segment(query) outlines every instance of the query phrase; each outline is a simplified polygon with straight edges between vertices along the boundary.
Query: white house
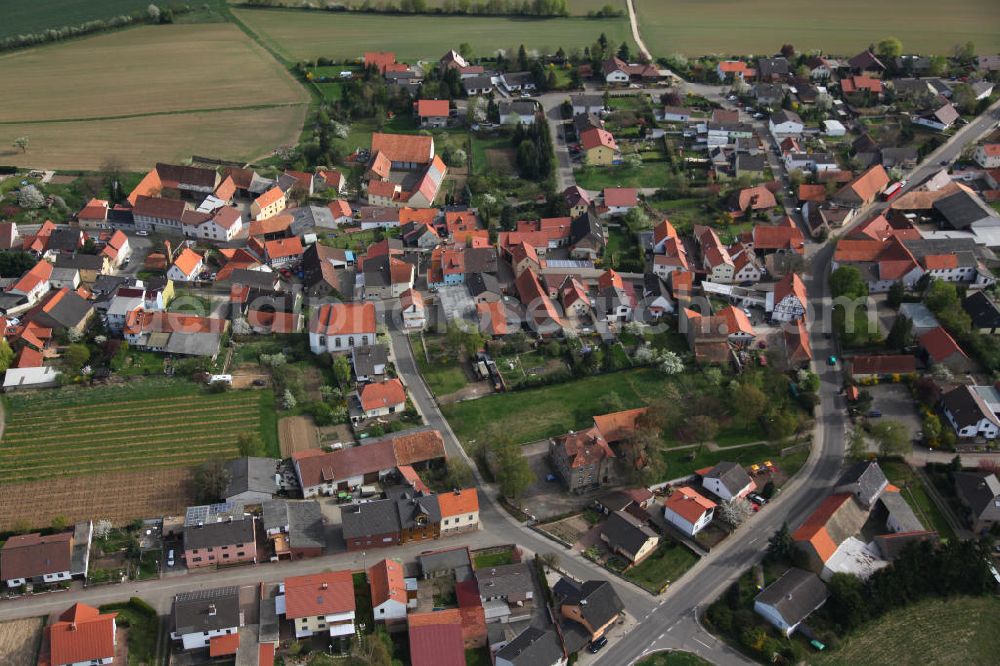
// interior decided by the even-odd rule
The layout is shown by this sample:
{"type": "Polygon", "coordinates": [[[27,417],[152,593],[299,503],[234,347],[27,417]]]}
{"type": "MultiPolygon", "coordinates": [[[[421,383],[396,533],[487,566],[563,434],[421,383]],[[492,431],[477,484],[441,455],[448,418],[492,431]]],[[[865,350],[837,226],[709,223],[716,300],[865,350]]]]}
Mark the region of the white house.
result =
{"type": "Polygon", "coordinates": [[[303,638],[323,633],[331,637],[354,635],[355,631],[354,619],[356,609],[352,575],[350,570],[289,577],[279,587],[279,595],[276,599],[277,612],[293,622],[296,638],[303,638]]]}
{"type": "Polygon", "coordinates": [[[987,143],[977,146],[973,154],[973,158],[982,168],[989,169],[1000,168],[1000,143],[987,143]]]}
{"type": "Polygon", "coordinates": [[[981,438],[988,440],[996,439],[1000,431],[1000,418],[996,415],[1000,407],[1000,394],[990,386],[977,386],[961,385],[944,394],[941,398],[942,411],[959,437],[964,439],[981,438]]]}
{"type": "Polygon", "coordinates": [[[33,305],[45,294],[51,289],[50,280],[52,276],[53,266],[50,262],[41,259],[37,264],[23,274],[21,278],[8,288],[9,293],[26,297],[28,305],[33,305]]]}
{"type": "Polygon", "coordinates": [[[355,393],[355,398],[360,411],[356,411],[352,404],[351,417],[355,422],[400,413],[405,410],[406,396],[405,387],[397,377],[383,382],[373,382],[365,384],[355,393]]]}
{"type": "Polygon", "coordinates": [[[400,307],[404,328],[411,330],[418,330],[423,329],[426,323],[425,307],[422,295],[412,288],[403,292],[400,296],[400,307]]]}
{"type": "Polygon", "coordinates": [[[380,622],[399,620],[406,618],[408,606],[406,584],[401,563],[395,560],[384,559],[368,569],[367,574],[371,595],[371,602],[374,620],[380,622]]]}
{"type": "Polygon", "coordinates": [[[376,328],[375,305],[371,301],[362,303],[335,303],[322,305],[310,322],[309,334],[310,348],[316,354],[328,352],[348,351],[357,346],[374,344],[376,340],[376,328]]]}
{"type": "Polygon", "coordinates": [[[184,651],[208,648],[214,638],[238,634],[241,622],[240,613],[239,591],[236,586],[205,589],[176,595],[173,607],[174,630],[171,634],[172,639],[181,642],[184,651]]]}
{"type": "Polygon", "coordinates": [[[188,282],[196,280],[204,268],[204,261],[202,256],[188,248],[184,248],[177,256],[167,272],[167,277],[173,281],[188,282]]]}
{"type": "Polygon", "coordinates": [[[960,117],[959,113],[952,103],[948,102],[939,107],[920,116],[913,118],[913,122],[939,131],[944,131],[953,125],[960,117]]]}
{"type": "Polygon", "coordinates": [[[769,122],[769,129],[773,136],[783,138],[789,136],[800,135],[804,129],[804,124],[799,115],[791,111],[781,110],[771,115],[769,122]]]}
{"type": "Polygon", "coordinates": [[[227,206],[223,206],[210,213],[204,213],[196,211],[185,211],[182,217],[183,231],[186,237],[223,242],[229,241],[239,234],[243,226],[243,216],[237,208],[227,206]]]}
{"type": "Polygon", "coordinates": [[[685,486],[680,486],[664,502],[664,518],[670,523],[689,536],[694,536],[710,523],[714,516],[715,503],[709,500],[692,488],[685,486]]]}
{"type": "Polygon", "coordinates": [[[724,500],[728,501],[737,498],[743,498],[757,487],[755,483],[746,471],[741,465],[731,462],[720,462],[702,476],[702,484],[704,488],[724,500]]]}
{"type": "Polygon", "coordinates": [[[605,110],[604,99],[602,95],[598,94],[579,94],[569,96],[573,109],[573,116],[584,114],[592,114],[600,116],[605,110]]]}
{"type": "Polygon", "coordinates": [[[754,611],[779,630],[786,636],[790,636],[809,615],[824,604],[829,594],[825,585],[816,574],[802,569],[791,568],[777,580],[759,593],[755,599],[754,611]]]}
{"type": "Polygon", "coordinates": [[[444,536],[477,530],[479,526],[479,509],[478,494],[475,488],[456,489],[449,493],[442,493],[437,496],[441,514],[441,535],[444,536]]]}
{"type": "Polygon", "coordinates": [[[837,137],[846,135],[846,128],[840,121],[834,120],[824,120],[823,123],[826,136],[837,137]]]}

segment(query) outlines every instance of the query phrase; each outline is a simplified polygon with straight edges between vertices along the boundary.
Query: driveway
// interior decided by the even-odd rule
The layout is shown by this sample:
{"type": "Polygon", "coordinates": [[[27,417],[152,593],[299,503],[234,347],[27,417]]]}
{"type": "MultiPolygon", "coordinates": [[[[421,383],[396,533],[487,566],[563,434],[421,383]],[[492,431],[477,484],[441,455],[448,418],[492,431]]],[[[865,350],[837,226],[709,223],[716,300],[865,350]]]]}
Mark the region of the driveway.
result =
{"type": "Polygon", "coordinates": [[[548,457],[548,439],[523,446],[522,451],[534,474],[535,480],[525,492],[521,503],[537,520],[542,521],[552,517],[580,510],[592,504],[595,498],[610,491],[607,487],[579,495],[567,493],[561,480],[556,473],[548,457]],[[557,480],[547,482],[546,478],[550,473],[557,476],[557,480]]]}
{"type": "Polygon", "coordinates": [[[922,423],[912,396],[906,384],[886,384],[864,387],[873,397],[871,409],[881,411],[882,417],[869,419],[872,424],[887,420],[893,420],[904,424],[911,439],[922,429],[922,423]]]}

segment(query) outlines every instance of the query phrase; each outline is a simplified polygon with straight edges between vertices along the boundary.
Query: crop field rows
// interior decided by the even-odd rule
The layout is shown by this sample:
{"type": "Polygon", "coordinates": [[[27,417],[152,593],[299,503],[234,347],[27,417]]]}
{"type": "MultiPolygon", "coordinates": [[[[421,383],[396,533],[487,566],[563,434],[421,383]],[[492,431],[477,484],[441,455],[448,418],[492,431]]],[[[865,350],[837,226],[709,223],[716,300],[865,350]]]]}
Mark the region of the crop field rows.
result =
{"type": "Polygon", "coordinates": [[[0,477],[8,483],[136,469],[164,469],[193,465],[215,457],[230,457],[236,454],[236,438],[242,432],[261,432],[261,393],[249,392],[217,395],[193,394],[68,406],[59,408],[60,419],[52,419],[53,407],[45,401],[11,409],[3,441],[0,445],[0,477]]]}

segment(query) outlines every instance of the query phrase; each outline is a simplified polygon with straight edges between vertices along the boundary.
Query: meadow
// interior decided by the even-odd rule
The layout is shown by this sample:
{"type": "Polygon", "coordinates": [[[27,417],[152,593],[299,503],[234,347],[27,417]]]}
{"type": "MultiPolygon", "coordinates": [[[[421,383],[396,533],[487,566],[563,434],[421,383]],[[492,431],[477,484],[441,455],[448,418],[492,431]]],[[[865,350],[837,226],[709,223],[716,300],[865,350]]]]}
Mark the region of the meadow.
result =
{"type": "Polygon", "coordinates": [[[167,469],[197,464],[209,459],[226,459],[237,455],[236,438],[242,432],[262,433],[263,392],[236,392],[209,394],[195,384],[185,381],[160,379],[139,381],[120,386],[94,387],[84,390],[55,390],[46,394],[12,395],[7,400],[7,422],[0,449],[0,478],[9,483],[121,471],[167,469]]]}
{"type": "Polygon", "coordinates": [[[145,13],[149,4],[148,0],[35,0],[25,2],[13,1],[3,2],[3,20],[0,24],[0,39],[21,34],[34,33],[57,27],[78,25],[93,20],[101,20],[124,14],[145,13]]]}
{"type": "Polygon", "coordinates": [[[866,0],[845,0],[834,5],[818,0],[801,0],[793,4],[783,0],[635,0],[641,36],[656,57],[679,53],[687,55],[773,53],[787,42],[804,52],[821,49],[829,53],[851,56],[890,35],[900,39],[906,52],[949,54],[954,45],[974,41],[978,53],[994,53],[1000,50],[1000,5],[996,0],[962,0],[943,4],[934,0],[910,0],[906,2],[870,2],[866,0]]]}
{"type": "Polygon", "coordinates": [[[340,59],[359,59],[366,50],[377,48],[394,51],[399,60],[437,59],[450,48],[457,48],[461,42],[470,43],[476,56],[490,56],[500,49],[515,53],[522,43],[526,48],[554,52],[561,47],[568,50],[590,46],[603,32],[612,43],[627,41],[634,51],[627,18],[603,19],[569,18],[538,19],[505,17],[353,14],[282,10],[233,9],[234,14],[265,43],[289,60],[303,60],[321,57],[340,59]]]}

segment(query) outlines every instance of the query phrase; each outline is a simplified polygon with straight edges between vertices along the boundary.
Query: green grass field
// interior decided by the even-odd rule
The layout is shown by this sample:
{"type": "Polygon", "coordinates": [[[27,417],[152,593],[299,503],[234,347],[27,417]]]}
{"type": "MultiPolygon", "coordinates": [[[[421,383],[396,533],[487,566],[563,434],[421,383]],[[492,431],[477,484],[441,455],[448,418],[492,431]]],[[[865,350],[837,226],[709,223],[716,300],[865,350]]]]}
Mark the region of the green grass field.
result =
{"type": "Polygon", "coordinates": [[[423,338],[415,335],[410,337],[413,356],[422,375],[433,393],[438,396],[447,395],[455,392],[467,385],[467,379],[454,354],[449,354],[443,338],[427,336],[423,338]],[[425,355],[424,342],[426,338],[430,353],[425,355]]]}
{"type": "Polygon", "coordinates": [[[600,190],[607,187],[661,188],[667,184],[668,168],[666,162],[649,162],[637,167],[627,166],[585,167],[574,172],[575,179],[578,185],[588,190],[600,190]]]}
{"type": "Polygon", "coordinates": [[[615,44],[626,40],[634,50],[627,18],[603,19],[568,18],[526,19],[504,17],[450,16],[401,16],[251,9],[233,9],[234,14],[270,46],[290,60],[304,60],[321,56],[344,59],[360,59],[365,51],[378,47],[394,51],[399,60],[436,59],[462,42],[471,44],[476,56],[490,56],[500,49],[515,53],[520,45],[553,53],[560,47],[568,50],[590,46],[602,32],[615,44]]]}
{"type": "Polygon", "coordinates": [[[1000,653],[1000,600],[994,597],[966,598],[924,601],[892,612],[869,624],[845,639],[838,649],[825,653],[812,655],[809,664],[852,666],[856,664],[876,665],[957,664],[980,665],[995,664],[1000,653]]]}
{"type": "Polygon", "coordinates": [[[483,438],[485,434],[492,431],[507,434],[516,442],[525,443],[566,433],[569,429],[579,429],[591,424],[593,415],[602,413],[602,399],[614,391],[621,397],[626,408],[639,406],[656,397],[664,382],[664,376],[648,369],[639,369],[583,378],[575,381],[543,387],[493,395],[444,406],[442,410],[459,439],[466,442],[483,438]]]}
{"type": "Polygon", "coordinates": [[[3,3],[3,20],[0,24],[0,39],[21,34],[37,33],[47,29],[78,25],[88,21],[106,19],[119,15],[140,13],[144,15],[149,4],[148,0],[35,0],[28,2],[10,0],[3,3]]]}
{"type": "Polygon", "coordinates": [[[911,0],[907,2],[869,2],[865,0],[846,0],[832,6],[819,0],[802,0],[791,4],[784,0],[756,0],[749,2],[734,0],[635,0],[641,36],[654,55],[663,57],[676,52],[689,55],[720,54],[772,54],[787,42],[803,52],[819,49],[848,57],[891,35],[902,40],[905,52],[949,54],[953,45],[973,41],[979,53],[996,53],[1000,48],[1000,4],[994,0],[960,0],[950,3],[941,3],[934,0],[911,0]]]}
{"type": "Polygon", "coordinates": [[[677,580],[698,561],[698,557],[686,547],[672,540],[664,540],[655,553],[635,567],[625,572],[624,576],[654,594],[658,593],[662,587],[677,580]]]}
{"type": "Polygon", "coordinates": [[[267,393],[249,391],[209,394],[191,382],[158,378],[107,387],[71,388],[32,394],[12,395],[7,398],[7,424],[0,450],[0,480],[18,482],[137,469],[172,468],[187,466],[211,459],[224,459],[236,456],[236,437],[243,432],[257,432],[266,443],[273,439],[262,427],[262,413],[272,401],[265,400],[267,393]]]}

